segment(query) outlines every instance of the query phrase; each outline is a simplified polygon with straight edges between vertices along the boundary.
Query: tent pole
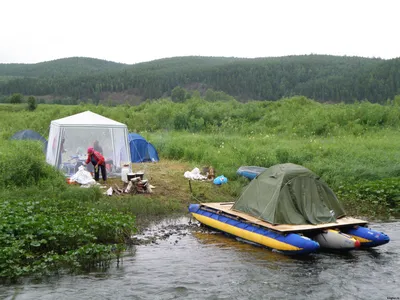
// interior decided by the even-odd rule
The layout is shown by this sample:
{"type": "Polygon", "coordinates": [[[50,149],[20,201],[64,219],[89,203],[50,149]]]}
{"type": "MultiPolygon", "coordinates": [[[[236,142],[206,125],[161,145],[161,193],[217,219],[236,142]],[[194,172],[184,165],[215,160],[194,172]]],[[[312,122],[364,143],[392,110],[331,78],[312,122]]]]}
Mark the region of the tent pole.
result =
{"type": "MultiPolygon", "coordinates": [[[[116,155],[114,139],[114,128],[110,128],[111,134],[112,147],[113,151],[113,166],[115,169],[116,155]]],[[[114,169],[113,171],[115,171],[114,169]]]]}
{"type": "Polygon", "coordinates": [[[127,126],[124,131],[124,140],[127,141],[125,149],[129,165],[129,172],[132,172],[132,164],[131,159],[130,146],[130,142],[128,138],[128,131],[127,126]]]}

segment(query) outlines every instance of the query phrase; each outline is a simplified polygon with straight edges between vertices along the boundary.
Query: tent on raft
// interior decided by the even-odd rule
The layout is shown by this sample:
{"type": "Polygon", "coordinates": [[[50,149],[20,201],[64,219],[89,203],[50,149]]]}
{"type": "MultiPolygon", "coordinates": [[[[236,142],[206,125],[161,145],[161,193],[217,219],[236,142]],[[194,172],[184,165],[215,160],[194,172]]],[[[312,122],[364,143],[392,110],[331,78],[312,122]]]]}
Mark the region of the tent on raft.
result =
{"type": "Polygon", "coordinates": [[[154,146],[150,143],[142,136],[136,133],[129,133],[128,138],[130,146],[131,161],[132,163],[149,162],[158,162],[159,158],[158,153],[154,146]]]}
{"type": "Polygon", "coordinates": [[[289,163],[272,166],[260,174],[247,185],[239,198],[232,207],[233,210],[243,212],[272,224],[291,224],[295,225],[306,224],[317,224],[335,222],[337,218],[345,216],[345,212],[333,191],[315,174],[305,167],[289,163]]]}
{"type": "Polygon", "coordinates": [[[43,143],[43,150],[46,154],[47,146],[47,140],[39,133],[33,130],[29,129],[25,129],[17,132],[9,139],[14,140],[37,140],[43,143]]]}
{"type": "Polygon", "coordinates": [[[70,175],[76,172],[78,167],[87,159],[87,147],[93,147],[96,140],[101,147],[106,161],[112,171],[119,171],[123,164],[129,163],[129,147],[127,126],[124,124],[105,117],[90,111],[80,113],[63,118],[51,121],[46,158],[46,162],[62,170],[67,174],[70,175]]]}

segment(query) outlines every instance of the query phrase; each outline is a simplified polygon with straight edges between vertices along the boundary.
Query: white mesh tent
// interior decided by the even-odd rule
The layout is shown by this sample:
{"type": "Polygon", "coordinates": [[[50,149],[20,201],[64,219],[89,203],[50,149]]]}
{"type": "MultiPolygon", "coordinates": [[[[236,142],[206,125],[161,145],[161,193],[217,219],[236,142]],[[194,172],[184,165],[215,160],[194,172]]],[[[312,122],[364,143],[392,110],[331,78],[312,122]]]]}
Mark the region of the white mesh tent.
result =
{"type": "Polygon", "coordinates": [[[51,121],[49,135],[46,158],[46,162],[63,170],[65,173],[70,174],[75,172],[79,164],[86,160],[88,147],[92,146],[97,139],[102,149],[102,153],[106,160],[112,168],[113,171],[120,169],[123,164],[130,162],[129,150],[128,133],[127,126],[124,124],[94,113],[90,111],[86,111],[71,116],[51,121]]]}

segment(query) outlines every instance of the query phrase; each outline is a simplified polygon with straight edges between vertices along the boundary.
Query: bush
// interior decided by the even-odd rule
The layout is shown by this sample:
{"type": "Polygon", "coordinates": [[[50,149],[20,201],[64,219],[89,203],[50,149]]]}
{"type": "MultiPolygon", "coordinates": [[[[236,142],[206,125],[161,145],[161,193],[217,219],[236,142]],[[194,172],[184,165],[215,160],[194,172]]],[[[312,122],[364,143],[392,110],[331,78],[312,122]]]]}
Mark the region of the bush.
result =
{"type": "Polygon", "coordinates": [[[46,181],[46,184],[53,184],[59,186],[61,182],[65,182],[63,175],[54,168],[45,162],[45,157],[43,153],[43,145],[41,142],[33,141],[11,141],[4,143],[0,146],[0,188],[4,188],[25,187],[46,181]]]}
{"type": "Polygon", "coordinates": [[[22,103],[23,99],[23,95],[19,93],[14,93],[10,98],[10,100],[9,100],[11,104],[18,104],[22,103]]]}
{"type": "Polygon", "coordinates": [[[31,96],[28,99],[28,110],[33,111],[37,108],[36,100],[35,97],[31,96]]]}

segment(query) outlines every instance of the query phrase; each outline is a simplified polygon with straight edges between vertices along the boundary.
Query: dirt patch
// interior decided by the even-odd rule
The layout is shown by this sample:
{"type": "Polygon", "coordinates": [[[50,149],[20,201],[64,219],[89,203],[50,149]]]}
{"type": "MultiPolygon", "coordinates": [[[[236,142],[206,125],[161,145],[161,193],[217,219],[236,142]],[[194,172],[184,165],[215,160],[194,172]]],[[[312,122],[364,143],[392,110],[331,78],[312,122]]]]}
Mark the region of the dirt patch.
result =
{"type": "MultiPolygon", "coordinates": [[[[156,163],[146,163],[132,164],[132,171],[135,172],[144,171],[144,179],[148,180],[149,184],[156,187],[152,189],[152,194],[145,196],[168,200],[169,199],[173,199],[185,204],[189,203],[195,195],[200,195],[200,199],[208,202],[213,199],[214,196],[224,194],[224,192],[213,184],[212,181],[191,181],[189,186],[189,180],[184,177],[184,172],[192,170],[197,167],[201,170],[203,166],[191,166],[189,163],[169,160],[163,160],[156,163]]],[[[109,178],[104,186],[108,188],[115,185],[121,187],[125,186],[120,177],[115,178],[109,178]]],[[[229,201],[230,195],[226,194],[227,201],[229,201]]]]}

